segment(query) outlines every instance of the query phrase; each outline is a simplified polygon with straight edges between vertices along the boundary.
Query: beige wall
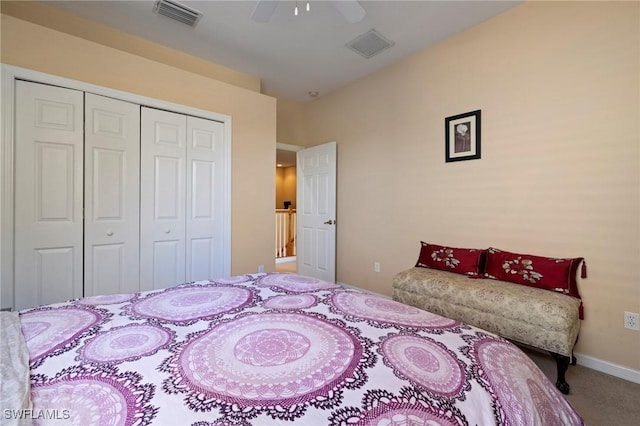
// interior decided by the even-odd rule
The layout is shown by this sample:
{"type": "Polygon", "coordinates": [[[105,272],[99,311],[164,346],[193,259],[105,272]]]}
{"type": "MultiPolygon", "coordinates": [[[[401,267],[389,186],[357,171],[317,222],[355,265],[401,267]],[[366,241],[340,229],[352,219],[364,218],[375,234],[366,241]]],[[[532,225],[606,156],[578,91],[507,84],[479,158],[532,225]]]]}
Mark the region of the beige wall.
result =
{"type": "MultiPolygon", "coordinates": [[[[338,141],[338,280],[390,295],[392,274],[415,264],[420,240],[467,247],[496,247],[535,254],[587,257],[590,277],[580,283],[586,315],[577,351],[601,359],[640,370],[640,333],[622,329],[622,312],[640,312],[640,130],[639,3],[530,2],[345,88],[306,105],[278,100],[278,142],[309,146],[333,140],[338,141]],[[476,109],[483,109],[482,160],[444,164],[443,117],[476,109]],[[381,261],[381,273],[373,273],[373,261],[381,261]]],[[[107,40],[91,41],[2,15],[2,62],[233,116],[232,213],[232,273],[253,272],[258,264],[273,268],[273,220],[276,100],[220,81],[225,79],[181,68],[177,53],[152,59],[108,45],[107,40]]],[[[138,43],[123,33],[112,36],[138,43]]]]}
{"type": "Polygon", "coordinates": [[[579,283],[586,314],[577,348],[581,354],[640,370],[640,334],[623,328],[623,311],[640,312],[640,156],[639,149],[640,89],[639,2],[534,2],[525,4],[305,106],[308,119],[307,147],[334,140],[338,147],[338,183],[337,280],[389,295],[393,274],[416,264],[420,240],[454,246],[479,248],[493,246],[507,250],[558,257],[586,257],[589,277],[579,283]],[[477,109],[482,109],[482,160],[444,163],[444,118],[477,109]],[[381,273],[373,273],[373,261],[381,262],[381,273]]]}
{"type": "Polygon", "coordinates": [[[149,59],[178,67],[184,70],[255,91],[260,92],[261,83],[259,78],[248,74],[225,67],[143,39],[79,17],[37,1],[26,0],[16,1],[5,1],[0,2],[2,13],[8,15],[91,41],[149,59]]]}
{"type": "Polygon", "coordinates": [[[290,167],[284,167],[276,168],[276,200],[275,209],[284,209],[284,201],[291,201],[291,208],[296,209],[296,169],[295,165],[290,167]]]}
{"type": "MultiPolygon", "coordinates": [[[[276,135],[276,102],[273,98],[180,68],[180,62],[169,65],[54,30],[3,14],[1,28],[1,62],[8,64],[78,80],[94,84],[228,115],[232,118],[232,274],[256,272],[258,264],[266,265],[268,271],[274,269],[273,249],[275,230],[273,216],[273,204],[275,196],[274,174],[276,135]]],[[[118,36],[126,40],[127,35],[122,33],[118,36]]]]}
{"type": "Polygon", "coordinates": [[[307,120],[303,103],[283,98],[277,98],[277,142],[293,145],[307,146],[306,141],[308,132],[306,127],[307,120]]]}

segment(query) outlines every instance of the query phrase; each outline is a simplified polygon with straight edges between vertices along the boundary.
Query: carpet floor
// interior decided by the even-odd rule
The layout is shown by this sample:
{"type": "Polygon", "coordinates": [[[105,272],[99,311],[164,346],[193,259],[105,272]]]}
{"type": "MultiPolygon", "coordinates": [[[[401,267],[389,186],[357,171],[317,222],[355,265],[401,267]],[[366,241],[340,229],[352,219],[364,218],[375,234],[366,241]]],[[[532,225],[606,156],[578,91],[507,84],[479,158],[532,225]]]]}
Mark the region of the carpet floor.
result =
{"type": "MultiPolygon", "coordinates": [[[[640,425],[640,384],[635,383],[606,374],[580,365],[570,366],[566,374],[566,379],[571,387],[570,394],[565,397],[569,402],[583,418],[586,424],[592,426],[606,426],[610,425],[623,426],[635,426],[640,425]]],[[[555,383],[557,376],[556,362],[549,354],[526,348],[522,350],[532,359],[551,381],[555,383]]]]}

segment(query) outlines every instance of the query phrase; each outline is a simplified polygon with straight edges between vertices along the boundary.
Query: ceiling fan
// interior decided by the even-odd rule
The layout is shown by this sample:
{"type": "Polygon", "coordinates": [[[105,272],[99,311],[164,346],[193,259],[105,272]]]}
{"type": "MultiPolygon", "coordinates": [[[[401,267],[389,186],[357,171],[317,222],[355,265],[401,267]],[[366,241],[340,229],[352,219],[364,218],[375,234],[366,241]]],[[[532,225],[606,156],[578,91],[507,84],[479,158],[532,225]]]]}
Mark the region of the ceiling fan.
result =
{"type": "MultiPolygon", "coordinates": [[[[333,5],[344,17],[348,22],[353,23],[361,21],[364,17],[366,13],[363,7],[355,0],[341,0],[339,1],[330,1],[333,5]]],[[[263,0],[259,0],[251,16],[252,20],[262,23],[269,22],[278,5],[279,1],[263,0]]]]}

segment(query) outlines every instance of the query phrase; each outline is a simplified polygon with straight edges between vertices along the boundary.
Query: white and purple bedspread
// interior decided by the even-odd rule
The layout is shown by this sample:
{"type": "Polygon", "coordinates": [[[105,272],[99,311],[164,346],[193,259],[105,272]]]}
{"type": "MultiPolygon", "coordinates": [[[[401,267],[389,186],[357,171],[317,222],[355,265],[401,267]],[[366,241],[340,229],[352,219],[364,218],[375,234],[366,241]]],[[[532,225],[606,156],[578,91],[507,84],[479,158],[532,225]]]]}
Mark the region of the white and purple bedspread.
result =
{"type": "Polygon", "coordinates": [[[65,413],[51,424],[104,425],[356,425],[565,425],[582,424],[582,420],[553,385],[522,351],[504,340],[479,329],[390,300],[295,274],[258,274],[187,284],[159,291],[92,297],[22,311],[20,319],[30,356],[33,413],[65,413]]]}

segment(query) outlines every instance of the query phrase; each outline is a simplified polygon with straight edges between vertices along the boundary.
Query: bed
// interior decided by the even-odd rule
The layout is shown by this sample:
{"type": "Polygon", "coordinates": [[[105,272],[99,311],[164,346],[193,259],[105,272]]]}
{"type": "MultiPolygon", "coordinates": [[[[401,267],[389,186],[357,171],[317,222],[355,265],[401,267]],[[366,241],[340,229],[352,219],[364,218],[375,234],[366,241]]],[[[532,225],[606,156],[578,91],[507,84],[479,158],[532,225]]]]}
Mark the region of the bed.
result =
{"type": "Polygon", "coordinates": [[[35,418],[35,423],[94,425],[366,425],[482,425],[499,424],[580,425],[584,422],[556,388],[521,350],[507,341],[486,331],[378,296],[292,273],[238,275],[227,279],[189,283],[162,290],[89,297],[22,311],[18,317],[29,357],[31,410],[18,410],[5,417],[35,418]]]}

